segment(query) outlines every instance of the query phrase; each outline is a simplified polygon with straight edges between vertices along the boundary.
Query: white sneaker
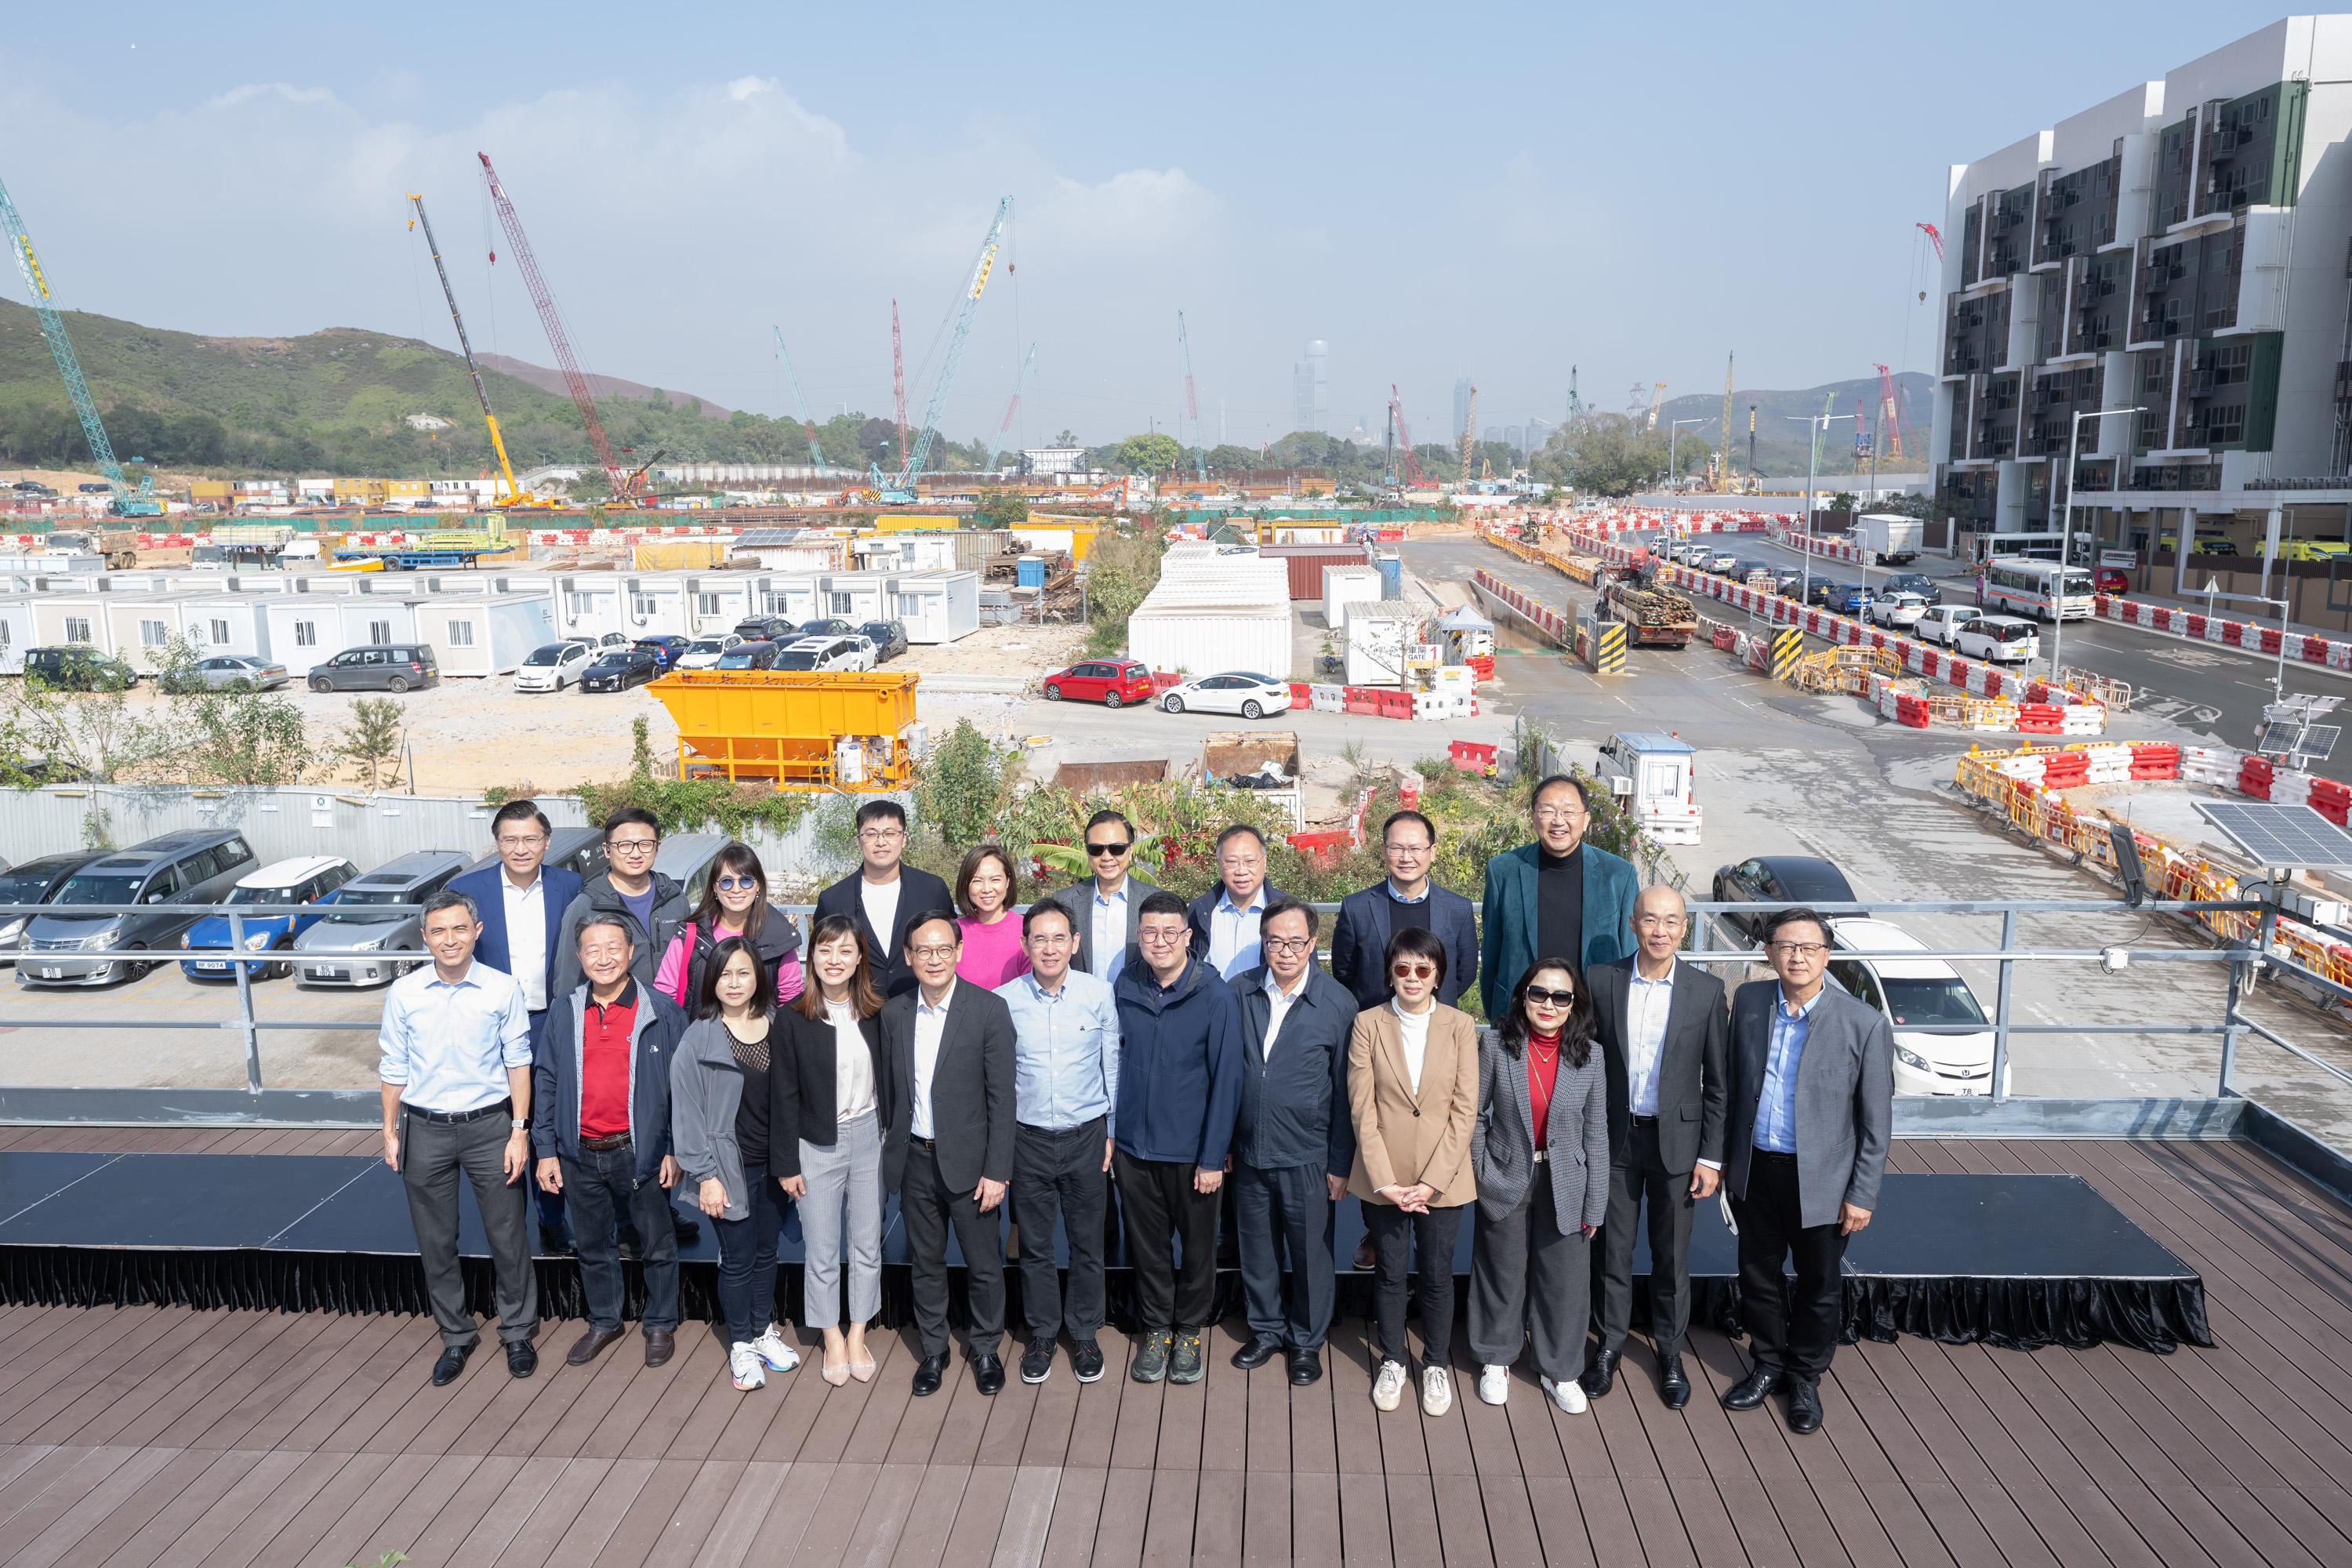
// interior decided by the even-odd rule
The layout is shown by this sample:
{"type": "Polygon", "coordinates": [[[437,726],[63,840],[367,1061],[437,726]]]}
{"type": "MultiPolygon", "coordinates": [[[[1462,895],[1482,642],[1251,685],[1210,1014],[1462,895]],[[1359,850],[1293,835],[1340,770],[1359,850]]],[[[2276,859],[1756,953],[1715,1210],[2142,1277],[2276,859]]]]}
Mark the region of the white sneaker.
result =
{"type": "Polygon", "coordinates": [[[1448,1372],[1443,1367],[1430,1366],[1424,1368],[1422,1376],[1422,1406],[1424,1415],[1433,1417],[1444,1415],[1452,1406],[1453,1397],[1448,1372]]]}
{"type": "Polygon", "coordinates": [[[1483,1367],[1476,1387],[1479,1398],[1488,1405],[1500,1406],[1506,1405],[1509,1384],[1509,1369],[1506,1366],[1488,1364],[1483,1367]]]}
{"type": "Polygon", "coordinates": [[[1561,1412],[1571,1415],[1582,1415],[1588,1410],[1589,1402],[1586,1394],[1577,1379],[1556,1381],[1542,1377],[1540,1384],[1543,1391],[1561,1412]]]}
{"type": "Polygon", "coordinates": [[[1392,1360],[1384,1360],[1381,1364],[1372,1390],[1372,1401],[1378,1410],[1391,1412],[1399,1408],[1408,1376],[1407,1369],[1402,1363],[1392,1360]]]}
{"type": "Polygon", "coordinates": [[[750,1344],[768,1369],[780,1373],[793,1371],[800,1363],[801,1355],[783,1337],[779,1326],[772,1324],[750,1344]]]}
{"type": "Polygon", "coordinates": [[[763,1387],[767,1379],[761,1354],[752,1342],[736,1342],[730,1348],[730,1363],[734,1387],[739,1391],[748,1391],[763,1387]]]}

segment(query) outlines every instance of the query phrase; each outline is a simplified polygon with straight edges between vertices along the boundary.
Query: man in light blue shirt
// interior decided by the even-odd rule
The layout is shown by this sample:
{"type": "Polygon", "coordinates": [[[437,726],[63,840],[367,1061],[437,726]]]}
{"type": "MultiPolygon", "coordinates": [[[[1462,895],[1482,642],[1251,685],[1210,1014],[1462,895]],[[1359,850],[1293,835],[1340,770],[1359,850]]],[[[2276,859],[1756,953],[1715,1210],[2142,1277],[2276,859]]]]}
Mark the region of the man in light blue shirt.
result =
{"type": "Polygon", "coordinates": [[[1237,979],[1263,963],[1260,925],[1265,906],[1284,895],[1266,883],[1267,856],[1265,839],[1256,828],[1242,823],[1227,826],[1216,840],[1221,885],[1192,901],[1187,912],[1192,933],[1191,952],[1227,980],[1237,979]]]}
{"type": "Polygon", "coordinates": [[[1112,986],[1072,965],[1077,933],[1065,904],[1039,900],[1024,916],[1024,945],[1032,968],[995,991],[1007,1005],[1014,1030],[1016,1130],[1011,1203],[1017,1229],[1029,1335],[1020,1368],[1024,1383],[1039,1384],[1049,1378],[1057,1338],[1066,1324],[1071,1335],[1073,1370],[1082,1384],[1098,1380],[1105,1364],[1096,1339],[1106,1310],[1104,1238],[1119,1061],[1119,1030],[1112,986]],[[1055,1242],[1057,1220],[1066,1236],[1069,1264],[1066,1298],[1061,1287],[1055,1242]]]}
{"type": "Polygon", "coordinates": [[[1769,1047],[1757,1116],[1754,1148],[1780,1153],[1795,1154],[1795,1101],[1799,1069],[1810,1031],[1812,1014],[1824,991],[1817,976],[1809,994],[1792,998],[1786,980],[1779,986],[1770,1012],[1769,1047]]]}

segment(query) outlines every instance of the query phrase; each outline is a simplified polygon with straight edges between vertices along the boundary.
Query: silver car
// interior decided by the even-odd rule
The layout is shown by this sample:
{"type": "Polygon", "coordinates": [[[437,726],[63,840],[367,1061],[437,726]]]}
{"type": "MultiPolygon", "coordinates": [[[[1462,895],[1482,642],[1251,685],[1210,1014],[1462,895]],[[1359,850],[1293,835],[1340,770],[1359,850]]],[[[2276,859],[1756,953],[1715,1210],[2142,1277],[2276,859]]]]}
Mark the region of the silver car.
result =
{"type": "Polygon", "coordinates": [[[330,911],[298,935],[292,944],[297,985],[361,987],[388,984],[425,959],[418,907],[467,866],[467,858],[455,851],[431,850],[407,853],[342,885],[330,911]],[[320,952],[362,950],[353,956],[313,956],[320,952]],[[382,906],[411,906],[404,910],[385,910],[382,906]]]}
{"type": "Polygon", "coordinates": [[[203,658],[191,666],[186,675],[173,682],[178,689],[189,690],[209,690],[239,689],[269,690],[288,684],[291,676],[284,665],[253,656],[226,655],[203,658]]]}

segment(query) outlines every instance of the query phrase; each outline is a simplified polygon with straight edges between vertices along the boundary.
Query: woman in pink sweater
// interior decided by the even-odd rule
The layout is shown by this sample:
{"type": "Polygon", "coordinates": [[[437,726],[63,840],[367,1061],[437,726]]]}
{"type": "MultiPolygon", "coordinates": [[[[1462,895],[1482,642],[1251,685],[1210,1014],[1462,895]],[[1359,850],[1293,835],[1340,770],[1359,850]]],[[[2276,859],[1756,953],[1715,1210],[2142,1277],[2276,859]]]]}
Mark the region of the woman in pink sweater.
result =
{"type": "Polygon", "coordinates": [[[1017,889],[1016,876],[1008,852],[996,845],[982,845],[966,853],[953,885],[962,936],[961,954],[956,970],[959,977],[991,990],[1029,971],[1030,963],[1022,942],[1024,921],[1013,911],[1017,889]]]}

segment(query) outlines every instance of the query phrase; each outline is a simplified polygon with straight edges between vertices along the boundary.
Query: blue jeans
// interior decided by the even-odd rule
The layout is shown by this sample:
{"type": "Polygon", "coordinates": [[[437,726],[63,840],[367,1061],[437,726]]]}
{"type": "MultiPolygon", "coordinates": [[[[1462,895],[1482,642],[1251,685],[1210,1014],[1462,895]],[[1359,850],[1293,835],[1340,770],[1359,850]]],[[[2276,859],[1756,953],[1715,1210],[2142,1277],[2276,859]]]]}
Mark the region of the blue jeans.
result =
{"type": "Polygon", "coordinates": [[[764,1164],[747,1163],[744,1168],[749,1214],[742,1220],[714,1219],[719,1255],[718,1294],[730,1343],[749,1342],[762,1334],[775,1319],[778,1237],[783,1221],[783,1194],[764,1164]]]}
{"type": "Polygon", "coordinates": [[[613,1150],[582,1151],[577,1159],[564,1157],[560,1163],[573,1225],[573,1238],[591,1327],[602,1331],[621,1328],[625,1290],[619,1254],[618,1225],[625,1218],[636,1231],[646,1286],[642,1321],[646,1330],[676,1329],[679,1317],[677,1247],[667,1193],[653,1176],[636,1180],[636,1152],[625,1143],[613,1150]]]}

